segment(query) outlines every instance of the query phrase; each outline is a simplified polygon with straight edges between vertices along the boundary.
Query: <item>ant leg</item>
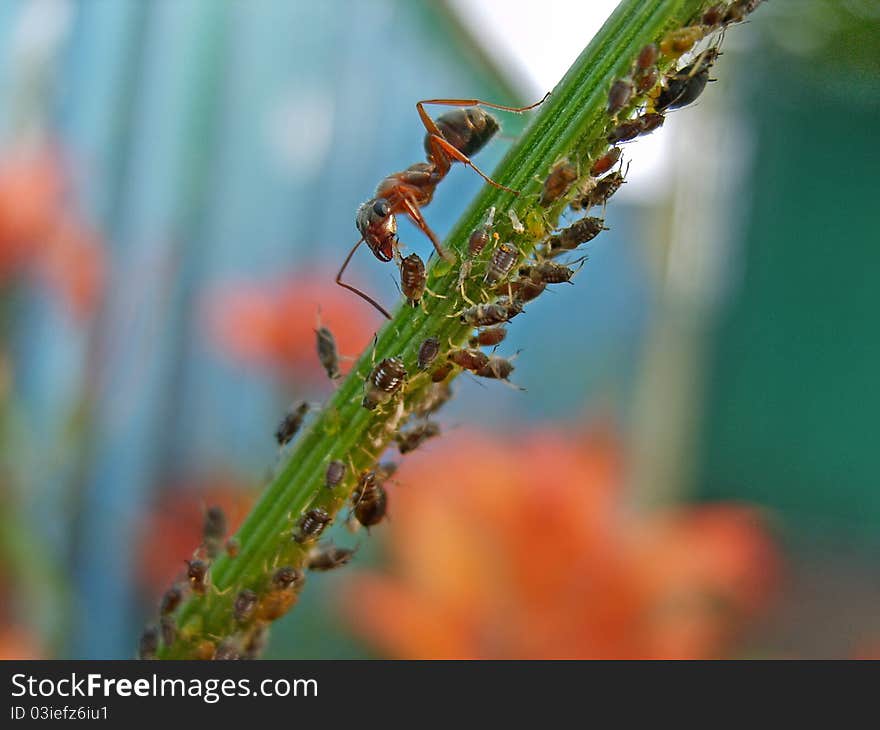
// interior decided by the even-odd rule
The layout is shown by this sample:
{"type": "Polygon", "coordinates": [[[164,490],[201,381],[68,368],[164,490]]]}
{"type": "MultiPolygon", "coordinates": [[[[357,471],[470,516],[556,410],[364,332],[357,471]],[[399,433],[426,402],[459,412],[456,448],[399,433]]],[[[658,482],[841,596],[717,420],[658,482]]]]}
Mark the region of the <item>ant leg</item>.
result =
{"type": "Polygon", "coordinates": [[[429,137],[431,146],[435,151],[439,150],[445,155],[471,168],[489,184],[497,188],[511,193],[515,195],[519,195],[519,191],[512,189],[497,182],[487,175],[465,155],[447,141],[446,139],[439,135],[432,133],[429,137]]]}
{"type": "Polygon", "coordinates": [[[392,318],[389,312],[385,309],[372,298],[362,291],[353,286],[342,281],[341,277],[357,249],[364,240],[362,237],[350,251],[337,274],[335,281],[338,285],[351,291],[372,305],[388,319],[392,318]]]}
{"type": "Polygon", "coordinates": [[[455,255],[445,250],[433,230],[428,226],[421,213],[418,207],[411,202],[408,198],[402,196],[401,201],[404,211],[411,219],[429,238],[439,256],[448,262],[454,263],[456,259],[455,255]]]}
{"type": "Polygon", "coordinates": [[[538,107],[549,97],[551,92],[547,92],[540,100],[530,105],[522,107],[516,107],[498,104],[478,99],[430,99],[418,101],[416,105],[418,113],[429,132],[436,134],[440,134],[436,125],[424,109],[424,105],[436,105],[465,107],[478,105],[500,110],[516,113],[522,113],[538,107]]]}

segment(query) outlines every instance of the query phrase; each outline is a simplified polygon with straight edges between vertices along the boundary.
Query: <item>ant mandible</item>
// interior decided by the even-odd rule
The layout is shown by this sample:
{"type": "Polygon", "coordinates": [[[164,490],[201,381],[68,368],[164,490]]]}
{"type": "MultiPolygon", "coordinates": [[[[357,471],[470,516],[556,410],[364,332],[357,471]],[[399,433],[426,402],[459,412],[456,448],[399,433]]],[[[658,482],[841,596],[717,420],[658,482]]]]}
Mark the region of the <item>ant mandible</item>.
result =
{"type": "Polygon", "coordinates": [[[445,178],[455,160],[470,167],[489,184],[514,194],[519,193],[496,182],[477,167],[469,158],[482,149],[500,129],[497,119],[480,106],[517,113],[521,113],[537,107],[547,98],[548,94],[539,101],[526,107],[513,107],[486,102],[478,99],[430,99],[417,102],[416,108],[420,118],[427,131],[424,144],[428,162],[417,163],[404,170],[390,175],[380,182],[374,197],[361,205],[356,213],[356,224],[361,236],[346,257],[336,277],[337,284],[353,292],[371,304],[387,318],[391,318],[389,312],[364,292],[342,281],[342,276],[359,245],[365,241],[375,257],[384,263],[392,260],[397,252],[397,227],[396,214],[406,214],[431,241],[438,255],[447,261],[455,262],[455,256],[444,250],[439,240],[422,215],[420,209],[430,203],[437,185],[445,178]],[[432,119],[425,109],[425,105],[441,105],[462,107],[432,119]]]}

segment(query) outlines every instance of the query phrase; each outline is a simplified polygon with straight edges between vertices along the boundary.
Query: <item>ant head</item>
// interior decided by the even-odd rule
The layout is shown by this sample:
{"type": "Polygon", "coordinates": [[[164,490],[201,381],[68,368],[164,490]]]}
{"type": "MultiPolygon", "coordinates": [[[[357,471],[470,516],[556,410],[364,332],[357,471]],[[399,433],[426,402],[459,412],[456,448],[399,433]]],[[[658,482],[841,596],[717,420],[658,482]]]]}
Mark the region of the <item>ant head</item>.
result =
{"type": "Polygon", "coordinates": [[[365,202],[359,207],[356,217],[356,224],[359,231],[375,256],[382,261],[390,261],[393,257],[397,231],[397,223],[391,207],[387,200],[380,198],[375,198],[365,202]]]}

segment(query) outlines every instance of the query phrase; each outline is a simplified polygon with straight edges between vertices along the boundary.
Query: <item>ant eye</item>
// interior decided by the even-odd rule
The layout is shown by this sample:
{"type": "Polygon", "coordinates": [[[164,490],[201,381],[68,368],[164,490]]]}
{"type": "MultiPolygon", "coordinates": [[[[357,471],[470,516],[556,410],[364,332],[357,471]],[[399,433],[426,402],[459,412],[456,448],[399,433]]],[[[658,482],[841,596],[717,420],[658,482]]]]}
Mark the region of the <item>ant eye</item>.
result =
{"type": "Polygon", "coordinates": [[[382,200],[377,200],[373,205],[373,211],[376,215],[384,218],[388,216],[390,212],[390,208],[386,201],[382,200]]]}

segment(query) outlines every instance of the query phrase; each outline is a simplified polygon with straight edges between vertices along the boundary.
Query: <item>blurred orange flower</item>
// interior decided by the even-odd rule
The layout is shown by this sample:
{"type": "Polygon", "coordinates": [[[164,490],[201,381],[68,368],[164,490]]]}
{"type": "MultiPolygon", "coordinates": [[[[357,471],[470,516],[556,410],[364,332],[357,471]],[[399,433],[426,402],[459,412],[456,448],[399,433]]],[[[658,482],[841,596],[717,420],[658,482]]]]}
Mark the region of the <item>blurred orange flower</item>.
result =
{"type": "Polygon", "coordinates": [[[377,314],[368,307],[359,306],[359,301],[333,283],[333,274],[322,270],[302,273],[270,282],[233,284],[209,297],[206,309],[210,337],[223,351],[243,362],[271,368],[282,378],[289,378],[294,370],[298,376],[325,377],[317,358],[315,340],[319,308],[321,323],[334,333],[340,354],[358,354],[367,346],[379,323],[377,314]]]}
{"type": "Polygon", "coordinates": [[[20,627],[12,625],[0,625],[0,661],[17,660],[32,660],[44,658],[43,653],[34,637],[26,630],[20,627]]]}
{"type": "Polygon", "coordinates": [[[66,177],[58,152],[50,148],[18,150],[0,157],[0,284],[11,277],[27,271],[36,271],[42,274],[50,289],[60,295],[73,315],[82,318],[94,311],[104,279],[104,257],[99,236],[66,201],[66,177]]]}
{"type": "Polygon", "coordinates": [[[598,430],[583,438],[547,430],[505,440],[474,432],[453,434],[405,463],[399,473],[404,486],[394,491],[388,534],[394,577],[371,574],[358,575],[341,603],[355,631],[388,656],[407,659],[496,658],[702,658],[723,656],[746,621],[764,607],[777,573],[777,555],[754,510],[740,506],[687,507],[647,517],[628,513],[622,501],[623,457],[611,432],[598,430]]]}
{"type": "Polygon", "coordinates": [[[185,559],[190,559],[202,540],[202,529],[205,510],[215,505],[223,509],[227,518],[230,537],[237,529],[255,500],[250,486],[227,474],[218,473],[166,485],[142,525],[140,540],[141,567],[138,575],[140,584],[149,596],[159,596],[182,574],[185,559]]]}

